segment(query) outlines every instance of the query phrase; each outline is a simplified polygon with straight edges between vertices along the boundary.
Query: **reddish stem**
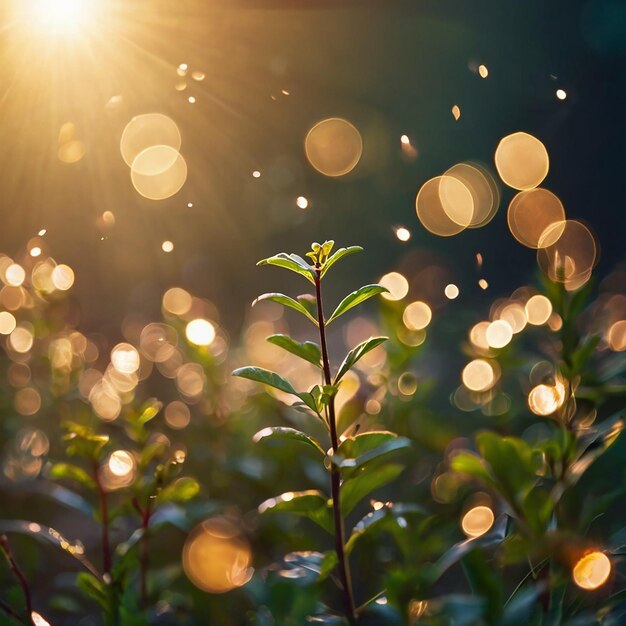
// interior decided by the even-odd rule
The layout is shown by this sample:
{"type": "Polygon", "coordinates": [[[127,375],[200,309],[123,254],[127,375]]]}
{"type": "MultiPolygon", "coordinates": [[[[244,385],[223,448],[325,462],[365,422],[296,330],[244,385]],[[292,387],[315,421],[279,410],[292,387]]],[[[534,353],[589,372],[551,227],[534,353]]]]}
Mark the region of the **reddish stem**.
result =
{"type": "MultiPolygon", "coordinates": [[[[356,617],[349,563],[344,548],[344,526],[340,503],[341,476],[339,468],[331,464],[331,492],[333,508],[333,516],[335,547],[343,590],[343,596],[346,616],[351,626],[356,626],[356,617]]],[[[332,381],[327,346],[321,289],[321,281],[320,270],[316,268],[315,281],[318,319],[324,376],[326,385],[331,385],[332,381]]],[[[339,446],[337,432],[334,399],[334,395],[331,395],[328,405],[328,411],[331,442],[333,453],[336,453],[339,446]]]]}
{"type": "Polygon", "coordinates": [[[103,570],[105,574],[110,573],[112,565],[112,559],[110,546],[109,529],[109,524],[108,497],[100,478],[99,467],[98,463],[94,463],[94,467],[93,472],[99,496],[99,500],[101,520],[102,550],[103,570]]]}
{"type": "MultiPolygon", "coordinates": [[[[9,563],[11,569],[14,575],[17,579],[22,589],[25,600],[25,606],[27,614],[27,619],[26,623],[30,626],[35,626],[32,615],[33,613],[31,593],[28,582],[16,561],[12,552],[6,535],[0,535],[0,548],[5,555],[9,563]]],[[[10,614],[13,613],[11,608],[3,604],[1,608],[10,614]]]]}

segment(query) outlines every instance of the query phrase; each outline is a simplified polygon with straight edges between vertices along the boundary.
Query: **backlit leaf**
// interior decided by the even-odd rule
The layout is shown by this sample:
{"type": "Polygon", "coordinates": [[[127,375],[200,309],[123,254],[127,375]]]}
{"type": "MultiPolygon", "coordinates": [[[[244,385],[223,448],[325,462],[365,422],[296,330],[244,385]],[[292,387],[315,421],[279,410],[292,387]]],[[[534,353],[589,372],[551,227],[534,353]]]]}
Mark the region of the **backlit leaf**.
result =
{"type": "Polygon", "coordinates": [[[321,349],[316,343],[308,341],[301,343],[284,334],[276,334],[267,337],[267,341],[313,364],[321,369],[321,349]]]}
{"type": "Polygon", "coordinates": [[[258,297],[252,304],[252,306],[261,301],[268,300],[272,301],[299,312],[317,326],[318,322],[304,305],[300,302],[290,297],[280,293],[267,293],[258,297]]]}
{"type": "Polygon", "coordinates": [[[366,285],[351,293],[342,300],[326,323],[329,324],[343,314],[349,310],[372,297],[389,290],[381,285],[375,284],[370,285],[366,285]]]}
{"type": "Polygon", "coordinates": [[[363,342],[350,351],[345,358],[339,369],[334,381],[336,385],[346,373],[366,354],[381,344],[389,338],[386,337],[374,337],[363,342]]]}

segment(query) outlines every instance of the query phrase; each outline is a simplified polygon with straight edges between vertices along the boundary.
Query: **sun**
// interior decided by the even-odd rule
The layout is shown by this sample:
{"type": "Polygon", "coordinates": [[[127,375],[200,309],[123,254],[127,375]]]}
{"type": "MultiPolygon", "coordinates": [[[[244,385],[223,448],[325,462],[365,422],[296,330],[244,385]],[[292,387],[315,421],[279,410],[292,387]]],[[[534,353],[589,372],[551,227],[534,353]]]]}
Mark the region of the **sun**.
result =
{"type": "Polygon", "coordinates": [[[97,6],[97,0],[26,0],[31,19],[39,28],[50,34],[78,34],[94,19],[97,6]]]}

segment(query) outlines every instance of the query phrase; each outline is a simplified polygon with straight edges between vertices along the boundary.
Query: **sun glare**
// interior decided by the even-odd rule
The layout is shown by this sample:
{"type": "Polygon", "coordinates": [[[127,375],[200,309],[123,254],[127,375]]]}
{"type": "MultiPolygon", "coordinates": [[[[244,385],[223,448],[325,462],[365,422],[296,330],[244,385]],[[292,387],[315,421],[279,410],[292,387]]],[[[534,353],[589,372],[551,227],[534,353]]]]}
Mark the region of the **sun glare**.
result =
{"type": "Polygon", "coordinates": [[[32,20],[41,28],[50,33],[78,33],[93,17],[98,0],[31,0],[27,3],[32,20]]]}

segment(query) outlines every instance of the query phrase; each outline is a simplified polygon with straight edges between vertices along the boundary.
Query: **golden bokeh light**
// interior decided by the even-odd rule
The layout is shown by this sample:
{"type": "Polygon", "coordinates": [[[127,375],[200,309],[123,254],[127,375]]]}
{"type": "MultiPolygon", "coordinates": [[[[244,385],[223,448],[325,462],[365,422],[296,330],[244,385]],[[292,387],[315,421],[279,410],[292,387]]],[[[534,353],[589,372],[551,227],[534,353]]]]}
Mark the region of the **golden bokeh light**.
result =
{"type": "Polygon", "coordinates": [[[156,145],[145,149],[133,161],[131,169],[131,180],[134,187],[139,194],[148,199],[155,200],[164,200],[178,193],[186,182],[188,173],[186,161],[176,149],[166,145],[156,145]]]}
{"type": "Polygon", "coordinates": [[[140,357],[138,352],[135,347],[127,343],[120,343],[115,346],[111,352],[111,363],[116,370],[123,374],[133,374],[140,368],[140,357]]]}
{"type": "Polygon", "coordinates": [[[550,245],[544,246],[540,244],[537,254],[538,263],[542,270],[552,281],[564,283],[567,290],[575,290],[587,282],[597,261],[597,248],[595,238],[587,226],[576,220],[568,220],[548,227],[542,236],[542,240],[551,241],[550,245]],[[560,237],[555,241],[555,232],[560,232],[560,237]]]}
{"type": "Polygon", "coordinates": [[[182,561],[185,573],[194,585],[209,593],[224,593],[246,584],[252,576],[254,570],[251,566],[252,556],[249,544],[237,527],[225,518],[214,518],[204,522],[194,529],[186,540],[183,550],[182,561]]]}
{"type": "Polygon", "coordinates": [[[483,505],[479,505],[472,508],[463,515],[461,522],[461,526],[464,533],[471,538],[478,537],[489,531],[493,525],[494,521],[494,514],[491,508],[483,505]]]}
{"type": "Polygon", "coordinates": [[[541,416],[548,416],[554,413],[562,406],[566,398],[565,387],[559,380],[555,385],[540,384],[534,387],[530,392],[528,398],[528,403],[529,407],[534,414],[541,416]]]}
{"type": "Polygon", "coordinates": [[[27,416],[35,415],[41,409],[41,396],[37,390],[31,387],[25,387],[17,392],[14,397],[14,405],[16,410],[20,415],[27,416]]]}
{"type": "Polygon", "coordinates": [[[496,374],[493,366],[489,361],[482,359],[475,359],[466,365],[462,373],[462,381],[465,386],[472,391],[482,392],[492,388],[496,381],[496,374]]]}
{"type": "Polygon", "coordinates": [[[445,289],[444,290],[445,297],[451,300],[455,299],[459,296],[460,292],[460,291],[457,285],[451,283],[451,284],[446,285],[445,289]]]}
{"type": "Polygon", "coordinates": [[[486,330],[485,336],[488,344],[490,347],[498,349],[502,348],[509,344],[513,335],[513,330],[511,326],[507,321],[500,319],[501,320],[496,320],[490,323],[486,330]]]}
{"type": "Polygon", "coordinates": [[[204,319],[199,318],[191,321],[187,324],[185,332],[187,339],[193,344],[200,346],[208,346],[214,341],[216,334],[215,328],[212,323],[204,319]]]}
{"type": "Polygon", "coordinates": [[[6,311],[2,311],[0,314],[0,334],[6,335],[10,335],[16,327],[17,324],[16,319],[10,312],[6,311]]]}
{"type": "Polygon", "coordinates": [[[517,132],[503,138],[497,146],[495,154],[495,163],[499,174],[504,183],[515,189],[526,190],[536,188],[545,178],[549,169],[549,158],[547,150],[541,141],[526,132],[517,132]]]}
{"type": "Polygon", "coordinates": [[[416,301],[408,304],[403,313],[403,321],[406,327],[411,330],[421,330],[427,327],[430,323],[432,319],[432,309],[424,302],[420,301],[416,301]]]}
{"type": "MultiPolygon", "coordinates": [[[[611,350],[618,351],[626,351],[626,320],[619,320],[611,325],[608,331],[608,343],[611,350]]],[[[1,325],[0,323],[0,332],[2,332],[1,325]]]]}
{"type": "Polygon", "coordinates": [[[122,407],[122,402],[116,390],[109,381],[102,378],[91,387],[88,398],[96,415],[101,419],[105,421],[114,421],[120,415],[122,407]]]}
{"type": "Polygon", "coordinates": [[[552,305],[548,297],[538,294],[531,297],[526,303],[525,308],[527,318],[529,324],[538,326],[547,323],[552,313],[552,305]]]}
{"type": "Polygon", "coordinates": [[[408,242],[411,237],[411,233],[407,228],[403,227],[399,227],[395,229],[395,233],[398,240],[402,242],[408,242]]]}
{"type": "Polygon", "coordinates": [[[9,336],[9,343],[11,348],[16,352],[23,354],[28,352],[32,348],[34,341],[32,326],[20,325],[13,330],[9,336]]]}
{"type": "Polygon", "coordinates": [[[164,293],[162,301],[163,309],[169,313],[180,316],[184,315],[192,308],[192,297],[187,291],[181,288],[174,287],[169,289],[164,293]]]}
{"type": "Polygon", "coordinates": [[[520,302],[512,302],[503,307],[499,315],[499,319],[503,320],[509,324],[512,330],[513,334],[519,334],[526,326],[528,321],[525,307],[520,302]]]}
{"type": "Polygon", "coordinates": [[[481,64],[478,68],[478,72],[480,76],[480,77],[484,79],[488,77],[489,73],[489,71],[487,67],[483,64],[481,64]]]}
{"type": "Polygon", "coordinates": [[[25,279],[26,275],[24,268],[18,264],[14,263],[6,267],[5,274],[5,279],[7,284],[11,286],[18,286],[22,285],[25,279]]]}
{"type": "Polygon", "coordinates": [[[61,264],[53,268],[50,276],[53,286],[60,291],[67,291],[74,285],[75,275],[71,267],[61,264]]]}
{"type": "Polygon", "coordinates": [[[459,120],[461,116],[461,110],[459,106],[455,104],[452,108],[451,111],[455,121],[459,120]]]}
{"type": "Polygon", "coordinates": [[[599,588],[608,580],[612,570],[612,565],[610,560],[603,552],[593,551],[580,559],[574,566],[572,572],[572,576],[574,583],[582,589],[592,591],[599,588]]]}
{"type": "MultiPolygon", "coordinates": [[[[470,228],[478,228],[484,226],[492,220],[496,213],[500,203],[500,192],[495,180],[489,171],[478,164],[463,162],[450,167],[444,174],[440,183],[440,192],[445,194],[449,186],[449,178],[458,180],[469,192],[472,198],[472,215],[466,227],[470,228]]],[[[442,200],[446,212],[453,221],[458,222],[454,214],[450,213],[444,196],[442,200]]]]}
{"type": "Polygon", "coordinates": [[[361,158],[363,150],[363,142],[359,131],[347,120],[339,118],[330,118],[317,122],[307,133],[304,144],[306,157],[314,169],[327,176],[338,177],[350,173],[357,165],[361,158]]]}
{"type": "Polygon", "coordinates": [[[486,321],[481,321],[473,326],[470,331],[469,336],[471,342],[475,348],[482,350],[488,350],[490,346],[487,341],[486,332],[489,326],[490,326],[490,322],[486,321]]]}
{"type": "Polygon", "coordinates": [[[559,198],[551,192],[541,187],[518,193],[510,202],[507,215],[508,224],[510,231],[519,242],[527,247],[535,249],[548,246],[556,242],[563,232],[565,216],[565,210],[559,198]],[[545,236],[550,232],[550,237],[545,236]]]}
{"type": "Polygon", "coordinates": [[[383,293],[381,294],[385,299],[393,301],[401,300],[408,294],[409,288],[409,284],[406,278],[401,274],[397,272],[391,272],[381,277],[378,283],[388,289],[388,293],[383,293]]]}
{"type": "MultiPolygon", "coordinates": [[[[130,168],[138,156],[147,149],[156,146],[164,146],[169,147],[176,153],[180,150],[182,141],[180,132],[177,125],[171,118],[159,113],[150,113],[134,117],[125,127],[120,142],[120,149],[123,159],[130,168]]],[[[175,159],[172,152],[164,155],[171,160],[165,169],[172,165],[175,159]]]]}
{"type": "Polygon", "coordinates": [[[108,460],[108,467],[112,474],[118,477],[126,477],[134,471],[135,465],[135,459],[130,453],[124,450],[119,450],[112,452],[108,460]]]}
{"type": "Polygon", "coordinates": [[[474,211],[472,194],[465,184],[455,177],[438,176],[425,182],[420,189],[416,197],[416,211],[418,218],[424,227],[433,234],[446,237],[456,235],[466,228],[472,222],[474,211]]]}
{"type": "Polygon", "coordinates": [[[171,401],[165,408],[164,415],[166,422],[170,428],[177,430],[186,428],[189,424],[191,419],[191,415],[189,407],[184,403],[180,401],[171,401]]]}
{"type": "Polygon", "coordinates": [[[140,335],[140,347],[143,354],[148,360],[155,362],[164,362],[175,352],[178,341],[178,335],[175,329],[167,324],[155,323],[151,323],[144,327],[140,335]]]}

